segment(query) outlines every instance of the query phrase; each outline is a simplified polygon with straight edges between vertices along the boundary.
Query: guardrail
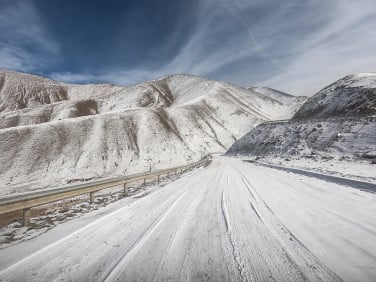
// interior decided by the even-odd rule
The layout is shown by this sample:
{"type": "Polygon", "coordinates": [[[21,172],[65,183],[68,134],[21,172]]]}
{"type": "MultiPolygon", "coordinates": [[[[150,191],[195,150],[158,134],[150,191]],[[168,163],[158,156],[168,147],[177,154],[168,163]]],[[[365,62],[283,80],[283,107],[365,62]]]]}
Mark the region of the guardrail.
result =
{"type": "Polygon", "coordinates": [[[41,205],[85,194],[90,194],[90,203],[94,203],[95,192],[105,189],[121,185],[123,185],[124,191],[123,189],[124,196],[128,196],[128,184],[137,181],[143,180],[145,185],[147,179],[154,178],[156,177],[158,182],[160,181],[160,177],[163,175],[169,176],[170,172],[176,175],[180,172],[182,173],[195,167],[204,166],[208,165],[211,161],[210,154],[200,160],[194,163],[177,167],[152,172],[142,173],[126,176],[110,179],[97,181],[75,185],[67,186],[46,190],[21,194],[8,197],[0,198],[0,215],[20,210],[23,210],[23,223],[25,227],[30,224],[30,209],[41,205]]]}

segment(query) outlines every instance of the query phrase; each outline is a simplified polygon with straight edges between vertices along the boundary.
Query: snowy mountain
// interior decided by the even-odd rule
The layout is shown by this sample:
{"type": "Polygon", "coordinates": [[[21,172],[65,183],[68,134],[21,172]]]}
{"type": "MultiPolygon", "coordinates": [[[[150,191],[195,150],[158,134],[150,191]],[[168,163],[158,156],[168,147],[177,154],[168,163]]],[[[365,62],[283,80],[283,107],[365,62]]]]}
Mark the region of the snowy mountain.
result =
{"type": "Polygon", "coordinates": [[[233,85],[189,75],[174,75],[128,87],[103,84],[77,85],[65,84],[36,76],[4,70],[0,70],[0,151],[2,156],[0,184],[4,187],[2,193],[20,192],[28,189],[133,173],[164,168],[193,161],[210,152],[224,152],[238,139],[261,122],[290,118],[303,102],[301,98],[289,97],[288,103],[281,102],[267,95],[233,85]]]}
{"type": "Polygon", "coordinates": [[[271,88],[265,87],[249,87],[248,90],[255,92],[268,97],[277,101],[283,104],[294,103],[301,103],[306,101],[308,97],[302,96],[294,96],[271,88]]]}
{"type": "Polygon", "coordinates": [[[227,153],[228,155],[267,156],[288,156],[313,158],[320,157],[326,158],[371,159],[376,159],[376,74],[359,74],[348,76],[328,86],[306,101],[297,112],[291,121],[267,122],[259,125],[234,144],[227,153]]]}
{"type": "Polygon", "coordinates": [[[264,123],[259,125],[231,146],[227,154],[232,155],[261,156],[276,156],[280,157],[287,156],[312,158],[321,157],[325,158],[329,157],[357,159],[361,158],[376,159],[376,116],[370,116],[368,117],[336,118],[317,120],[292,120],[288,122],[264,123]]]}
{"type": "Polygon", "coordinates": [[[0,90],[1,94],[0,99],[0,112],[2,113],[27,108],[34,108],[41,105],[54,103],[67,100],[67,88],[55,81],[37,76],[28,74],[8,71],[0,69],[0,90]]]}
{"type": "Polygon", "coordinates": [[[320,118],[342,116],[357,116],[372,115],[376,114],[376,73],[362,73],[360,74],[350,75],[343,78],[328,86],[306,101],[306,103],[299,109],[294,118],[320,118]]]}

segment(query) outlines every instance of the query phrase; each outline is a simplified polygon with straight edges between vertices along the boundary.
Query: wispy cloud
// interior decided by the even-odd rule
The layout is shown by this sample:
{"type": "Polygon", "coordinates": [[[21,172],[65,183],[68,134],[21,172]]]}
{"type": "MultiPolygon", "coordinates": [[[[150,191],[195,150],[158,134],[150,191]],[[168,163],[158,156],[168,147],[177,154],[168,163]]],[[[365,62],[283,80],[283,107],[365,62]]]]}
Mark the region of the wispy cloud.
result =
{"type": "MultiPolygon", "coordinates": [[[[332,81],[350,73],[365,71],[375,71],[376,57],[374,50],[376,49],[376,2],[372,0],[314,0],[290,0],[286,1],[272,0],[232,0],[207,0],[199,1],[193,18],[178,17],[170,37],[166,37],[166,42],[148,42],[156,60],[140,54],[140,64],[117,66],[99,64],[89,68],[82,72],[75,72],[67,68],[44,73],[60,81],[81,83],[92,82],[107,82],[126,85],[175,73],[189,73],[227,81],[246,86],[254,84],[273,87],[297,95],[310,95],[332,81]],[[189,33],[181,37],[181,27],[188,23],[192,27],[189,33]]],[[[30,1],[9,1],[9,5],[0,11],[0,33],[5,35],[0,38],[0,66],[28,71],[35,70],[48,63],[50,59],[61,56],[59,44],[50,38],[47,27],[43,25],[38,11],[30,1]],[[34,47],[39,45],[39,52],[34,47]]],[[[122,34],[112,34],[120,40],[128,40],[134,54],[138,47],[132,44],[131,38],[122,39],[122,34]]],[[[107,52],[113,52],[113,46],[108,46],[107,52]]]]}
{"type": "Polygon", "coordinates": [[[0,14],[0,66],[5,68],[29,71],[36,70],[51,60],[59,54],[59,45],[54,41],[50,37],[40,18],[38,11],[31,1],[3,1],[1,5],[0,14]]]}
{"type": "Polygon", "coordinates": [[[332,2],[330,12],[330,21],[323,25],[318,30],[302,40],[296,47],[297,53],[281,72],[274,76],[266,80],[259,82],[259,85],[265,85],[281,89],[294,94],[312,95],[326,85],[341,77],[351,73],[376,71],[376,31],[374,27],[376,26],[376,5],[374,1],[363,0],[359,1],[341,1],[337,0],[332,2]]]}
{"type": "MultiPolygon", "coordinates": [[[[130,84],[144,80],[153,79],[169,74],[180,73],[189,73],[198,75],[209,76],[225,66],[253,55],[259,54],[270,42],[264,42],[258,41],[254,38],[250,28],[247,27],[245,22],[236,20],[238,11],[230,12],[229,7],[225,8],[225,4],[216,0],[210,0],[206,1],[201,1],[198,9],[197,22],[193,23],[195,27],[195,31],[190,34],[184,45],[176,55],[172,57],[166,57],[164,63],[155,67],[151,67],[147,64],[140,67],[119,69],[115,68],[103,69],[93,74],[88,73],[84,74],[77,74],[66,72],[52,74],[53,78],[71,82],[100,81],[106,81],[115,83],[130,84]],[[236,23],[234,28],[234,19],[236,23]]],[[[177,22],[176,26],[180,26],[177,22]]]]}

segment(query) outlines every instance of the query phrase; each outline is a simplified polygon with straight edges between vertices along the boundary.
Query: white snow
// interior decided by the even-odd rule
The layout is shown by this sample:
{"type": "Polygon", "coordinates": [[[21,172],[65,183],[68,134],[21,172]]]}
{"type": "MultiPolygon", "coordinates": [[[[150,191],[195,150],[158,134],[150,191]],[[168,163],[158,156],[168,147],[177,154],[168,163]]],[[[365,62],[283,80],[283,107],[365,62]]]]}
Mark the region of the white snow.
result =
{"type": "Polygon", "coordinates": [[[285,167],[301,169],[310,171],[315,172],[357,180],[373,183],[376,183],[376,164],[372,165],[371,166],[370,161],[364,160],[333,159],[323,158],[297,158],[293,156],[287,157],[275,157],[267,156],[259,159],[259,160],[266,163],[281,165],[285,167]]]}
{"type": "Polygon", "coordinates": [[[343,78],[324,88],[305,102],[295,115],[294,118],[322,118],[344,116],[355,116],[376,115],[376,73],[362,73],[360,74],[350,75],[343,78]]]}
{"type": "Polygon", "coordinates": [[[351,85],[354,87],[361,87],[372,88],[376,88],[376,73],[361,73],[353,75],[353,79],[351,85]]]}
{"type": "Polygon", "coordinates": [[[71,280],[76,281],[117,280],[196,280],[237,281],[241,280],[264,281],[299,281],[304,280],[321,281],[374,281],[375,271],[376,246],[374,242],[376,231],[375,219],[376,207],[376,194],[366,192],[317,179],[271,169],[229,158],[214,158],[213,163],[207,168],[193,172],[168,185],[134,201],[125,198],[107,207],[62,224],[38,237],[11,247],[0,250],[0,280],[9,281],[27,280],[32,281],[71,280]]]}
{"type": "Polygon", "coordinates": [[[277,90],[266,87],[249,87],[247,89],[273,99],[283,104],[300,103],[305,101],[309,98],[308,97],[302,96],[294,96],[277,90]]]}
{"type": "Polygon", "coordinates": [[[376,84],[376,73],[364,73],[363,74],[351,75],[339,80],[325,88],[307,100],[290,121],[264,122],[253,129],[243,137],[232,145],[227,153],[229,155],[243,157],[247,156],[271,163],[280,163],[290,167],[303,168],[334,175],[374,182],[376,177],[376,93],[374,89],[376,84]]]}
{"type": "MultiPolygon", "coordinates": [[[[144,280],[289,281],[293,280],[330,281],[374,281],[376,258],[375,234],[376,194],[325,181],[323,176],[308,177],[244,162],[240,158],[216,157],[208,168],[196,170],[163,187],[151,186],[124,199],[118,192],[101,195],[95,205],[77,204],[69,211],[53,211],[33,219],[31,228],[22,228],[19,223],[12,223],[0,231],[0,241],[4,243],[0,253],[0,281],[53,281],[60,280],[85,281],[144,280]]],[[[243,88],[190,75],[174,75],[128,87],[105,84],[69,85],[32,75],[0,70],[0,182],[1,196],[71,183],[165,168],[192,162],[209,153],[224,153],[235,142],[228,154],[257,157],[267,162],[352,178],[375,183],[376,137],[375,102],[376,74],[371,73],[348,76],[327,87],[308,100],[291,121],[272,122],[291,118],[306,98],[293,96],[268,88],[243,88]]]]}
{"type": "Polygon", "coordinates": [[[38,77],[4,70],[0,70],[0,109],[0,151],[2,158],[0,165],[0,195],[22,192],[70,183],[140,172],[147,170],[151,167],[155,170],[184,164],[194,161],[211,152],[224,152],[238,139],[262,121],[290,118],[302,102],[292,104],[279,102],[264,95],[226,83],[212,81],[189,75],[173,75],[155,81],[147,82],[128,87],[105,84],[93,85],[69,85],[38,77]]]}
{"type": "MultiPolygon", "coordinates": [[[[114,187],[96,192],[94,203],[90,203],[90,199],[88,194],[74,197],[36,207],[33,211],[30,225],[23,228],[22,219],[10,219],[8,225],[5,219],[2,223],[5,225],[0,228],[0,249],[14,245],[26,240],[29,240],[42,234],[62,223],[82,216],[87,213],[100,209],[103,213],[103,208],[124,198],[123,185],[114,187]]],[[[181,175],[172,175],[160,177],[159,181],[151,179],[144,183],[141,181],[132,183],[128,183],[128,197],[127,202],[134,201],[151,193],[153,190],[158,189],[175,180],[181,175]]],[[[184,172],[186,174],[192,172],[184,172]]]]}
{"type": "Polygon", "coordinates": [[[256,156],[269,158],[310,159],[320,161],[324,161],[328,159],[367,162],[369,170],[374,170],[374,165],[370,163],[376,159],[376,116],[369,116],[367,117],[357,117],[321,119],[316,119],[292,120],[288,122],[265,123],[259,125],[231,146],[227,154],[231,155],[248,156],[256,156]]]}

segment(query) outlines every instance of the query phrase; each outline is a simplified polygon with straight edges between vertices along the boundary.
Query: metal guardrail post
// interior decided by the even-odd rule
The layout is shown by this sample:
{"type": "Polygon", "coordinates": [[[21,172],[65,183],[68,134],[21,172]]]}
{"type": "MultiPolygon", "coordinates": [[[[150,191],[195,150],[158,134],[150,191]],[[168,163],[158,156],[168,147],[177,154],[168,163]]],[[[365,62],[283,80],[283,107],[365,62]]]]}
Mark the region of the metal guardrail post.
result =
{"type": "Polygon", "coordinates": [[[128,196],[128,190],[127,183],[124,183],[123,185],[124,189],[123,192],[124,196],[128,196]]]}
{"type": "Polygon", "coordinates": [[[29,225],[30,223],[30,208],[25,208],[27,209],[23,209],[23,226],[25,226],[25,227],[29,225]]]}
{"type": "Polygon", "coordinates": [[[157,180],[158,184],[160,181],[160,175],[158,173],[157,180]]]}
{"type": "Polygon", "coordinates": [[[94,195],[94,192],[90,192],[90,204],[93,204],[94,202],[94,197],[95,199],[94,195]]]}

